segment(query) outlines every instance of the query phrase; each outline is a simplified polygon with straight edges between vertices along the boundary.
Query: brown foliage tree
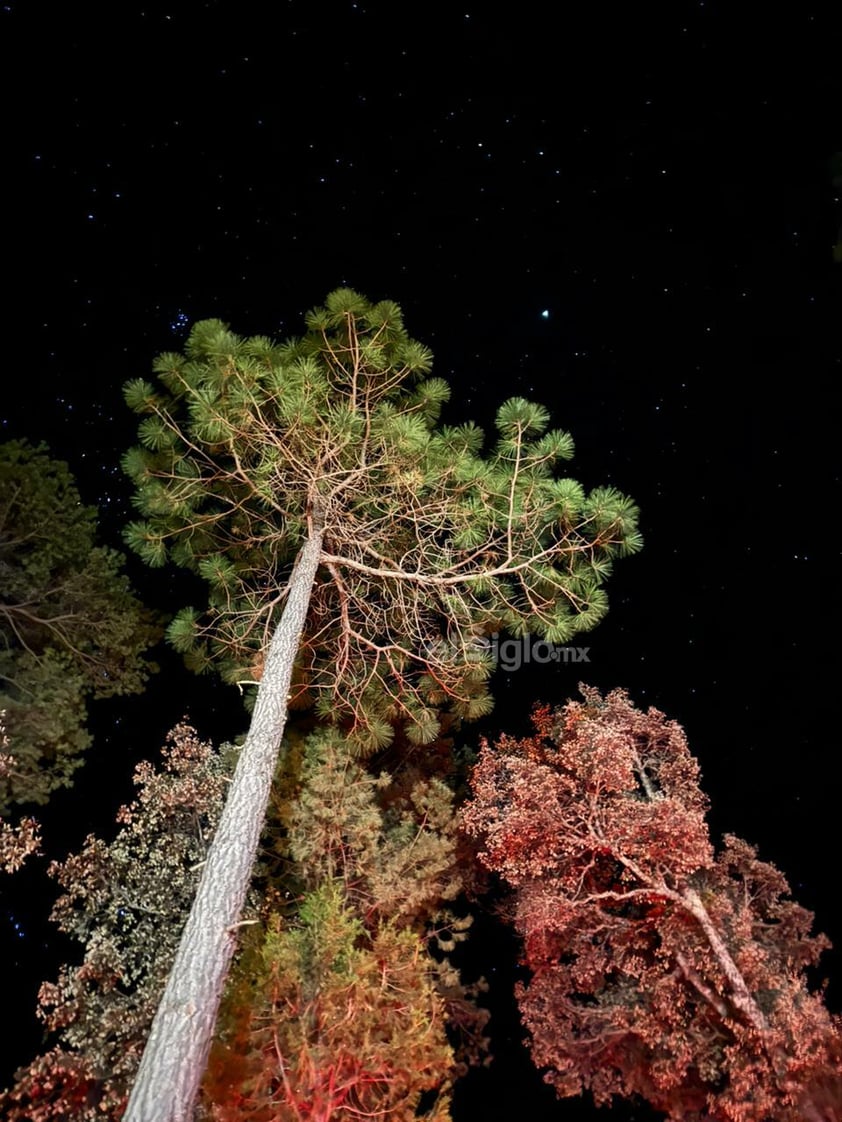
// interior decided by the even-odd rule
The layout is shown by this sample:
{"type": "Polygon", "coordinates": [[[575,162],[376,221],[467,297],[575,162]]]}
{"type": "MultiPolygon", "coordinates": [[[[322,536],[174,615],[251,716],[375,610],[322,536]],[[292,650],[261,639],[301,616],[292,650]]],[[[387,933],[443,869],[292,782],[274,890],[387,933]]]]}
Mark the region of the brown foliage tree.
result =
{"type": "Polygon", "coordinates": [[[50,872],[64,889],[53,910],[53,922],[86,948],[81,964],[63,967],[56,982],[41,985],[38,1014],[56,1044],[16,1074],[14,1086],[0,1097],[0,1114],[10,1122],[91,1122],[119,1118],[176,948],[210,838],[217,823],[232,761],[199,740],[192,729],[182,724],[173,729],[159,769],[144,761],[136,769],[137,798],[118,812],[119,833],[110,844],[90,835],[81,851],[51,865],[50,872]]]}
{"type": "MultiPolygon", "coordinates": [[[[0,817],[0,870],[6,873],[15,873],[28,857],[40,851],[40,824],[33,817],[26,817],[13,824],[0,817]]],[[[5,711],[0,711],[0,784],[14,770],[15,764],[14,758],[7,752],[9,742],[5,732],[5,711]]]]}
{"type": "Polygon", "coordinates": [[[466,831],[481,841],[481,860],[514,888],[514,914],[531,980],[516,992],[535,1061],[561,1097],[590,1090],[598,1104],[608,1103],[613,1095],[641,1095],[672,1120],[716,1122],[831,1122],[842,1118],[842,1030],[804,978],[829,943],[823,936],[810,936],[813,915],[789,899],[786,878],[745,842],[729,835],[716,855],[705,822],[707,800],[699,786],[699,771],[680,726],[655,709],[639,712],[621,689],[602,697],[595,689],[583,688],[584,701],[535,712],[535,736],[518,741],[504,736],[494,748],[485,743],[473,776],[474,797],[463,814],[466,831]]]}

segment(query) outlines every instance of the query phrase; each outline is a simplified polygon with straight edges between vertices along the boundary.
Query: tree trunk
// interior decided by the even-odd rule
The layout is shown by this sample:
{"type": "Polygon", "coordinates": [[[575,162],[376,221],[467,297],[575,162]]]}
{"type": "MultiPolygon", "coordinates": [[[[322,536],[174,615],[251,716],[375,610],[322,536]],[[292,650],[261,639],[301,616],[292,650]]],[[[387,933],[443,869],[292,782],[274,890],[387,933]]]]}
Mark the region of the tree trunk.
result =
{"type": "Polygon", "coordinates": [[[250,881],[286,720],[292,669],[299,646],[321,553],[322,527],[316,524],[299,553],[290,579],[284,612],[271,641],[249,729],[170,974],[148,1038],[124,1117],[124,1122],[190,1122],[193,1109],[207,1061],[223,987],[236,942],[236,929],[250,881]]]}
{"type": "Polygon", "coordinates": [[[709,915],[699,895],[694,888],[685,887],[681,894],[688,909],[698,921],[719,964],[723,971],[731,989],[730,998],[734,1006],[759,1033],[767,1033],[769,1027],[765,1017],[754,999],[742,974],[733,959],[723,939],[709,915]]]}

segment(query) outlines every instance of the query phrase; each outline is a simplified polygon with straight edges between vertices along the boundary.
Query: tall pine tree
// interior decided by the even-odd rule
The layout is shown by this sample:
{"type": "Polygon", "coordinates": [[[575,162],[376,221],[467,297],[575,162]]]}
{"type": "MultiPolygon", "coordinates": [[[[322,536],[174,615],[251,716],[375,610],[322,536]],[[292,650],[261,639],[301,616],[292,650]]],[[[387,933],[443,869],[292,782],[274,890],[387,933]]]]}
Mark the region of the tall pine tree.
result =
{"type": "Polygon", "coordinates": [[[126,540],[153,566],[171,560],[203,576],[210,588],[207,609],[182,611],[170,626],[170,638],[197,670],[217,666],[229,682],[259,684],[251,726],[160,1008],[156,1016],[126,1116],[127,1122],[187,1120],[199,1085],[255,854],[289,705],[313,703],[320,715],[339,723],[360,751],[387,744],[395,724],[404,723],[410,741],[430,744],[439,730],[437,711],[445,705],[467,719],[490,709],[485,683],[492,666],[478,638],[498,629],[563,642],[596,624],[608,607],[602,586],[615,559],[640,548],[634,503],[608,487],[589,492],[555,470],[574,450],[568,434],[550,429],[546,409],[519,398],[508,400],[497,413],[497,443],[485,454],[483,432],[471,424],[454,428],[437,424],[449,387],[429,374],[431,354],[406,334],[399,307],[341,289],[307,317],[307,334],[280,346],[265,338],[241,339],[216,320],[195,325],[183,355],[164,355],[156,362],[157,386],[138,379],[126,387],[127,402],[142,415],[140,445],[125,456],[142,520],[129,526],[126,540]]]}

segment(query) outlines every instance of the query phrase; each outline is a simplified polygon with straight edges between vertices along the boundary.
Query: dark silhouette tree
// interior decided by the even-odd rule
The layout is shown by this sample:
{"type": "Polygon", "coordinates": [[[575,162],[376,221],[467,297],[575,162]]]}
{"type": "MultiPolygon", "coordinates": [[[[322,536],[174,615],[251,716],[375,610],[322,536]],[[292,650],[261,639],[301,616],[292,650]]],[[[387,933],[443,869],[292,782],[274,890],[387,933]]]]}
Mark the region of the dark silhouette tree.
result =
{"type": "Polygon", "coordinates": [[[810,936],[813,915],[790,900],[786,878],[744,842],[730,835],[717,855],[704,822],[708,803],[699,786],[699,770],[680,727],[657,710],[637,711],[621,689],[605,696],[583,687],[584,701],[535,712],[535,736],[484,745],[473,778],[474,797],[464,811],[464,828],[481,843],[481,860],[514,888],[514,917],[532,979],[516,992],[534,1060],[561,1097],[591,1090],[597,1103],[607,1104],[613,1095],[641,1095],[676,1122],[837,1122],[842,1119],[841,1026],[807,984],[805,973],[829,944],[823,936],[810,936]]]}
{"type": "Polygon", "coordinates": [[[53,790],[68,785],[91,738],[84,726],[87,696],[100,698],[141,691],[149,669],[142,656],[155,637],[148,615],[131,593],[119,553],[96,543],[96,509],[83,505],[66,463],[51,459],[46,448],[13,441],[0,445],[0,710],[4,710],[9,746],[4,750],[9,759],[0,774],[0,814],[6,814],[12,803],[44,804],[53,790]]]}
{"type": "Polygon", "coordinates": [[[164,355],[157,361],[158,387],[139,380],[127,385],[127,402],[141,414],[141,447],[127,454],[124,465],[137,484],[136,502],[144,520],[129,527],[127,539],[151,565],[170,559],[204,576],[210,589],[208,611],[185,610],[173,621],[169,636],[198,670],[218,665],[231,683],[259,683],[252,723],[129,1104],[127,1122],[188,1118],[200,1080],[258,842],[289,704],[313,703],[321,716],[340,723],[361,751],[382,746],[401,722],[410,740],[429,744],[439,732],[437,709],[447,703],[460,717],[478,717],[491,707],[484,685],[491,666],[477,638],[497,628],[562,641],[597,622],[607,608],[602,586],[614,558],[639,548],[634,504],[609,487],[586,493],[576,481],[555,476],[555,464],[573,454],[569,435],[549,430],[544,408],[513,398],[499,410],[497,445],[485,456],[480,429],[436,425],[448,388],[442,380],[428,377],[430,353],[406,335],[398,306],[340,289],[308,317],[305,337],[280,346],[265,338],[240,339],[216,320],[195,325],[183,355],[164,355]]]}

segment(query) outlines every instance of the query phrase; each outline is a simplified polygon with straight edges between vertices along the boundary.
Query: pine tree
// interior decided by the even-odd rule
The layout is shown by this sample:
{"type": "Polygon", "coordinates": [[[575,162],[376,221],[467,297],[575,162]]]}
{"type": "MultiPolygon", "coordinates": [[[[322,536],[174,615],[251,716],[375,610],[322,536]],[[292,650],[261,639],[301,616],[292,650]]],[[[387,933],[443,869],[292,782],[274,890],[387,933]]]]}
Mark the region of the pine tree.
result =
{"type": "Polygon", "coordinates": [[[69,784],[91,739],[84,726],[87,696],[105,697],[141,691],[148,669],[141,655],[155,637],[147,614],[132,594],[118,553],[96,543],[96,509],[83,505],[67,464],[51,458],[46,448],[12,440],[0,446],[0,707],[5,713],[10,761],[0,774],[0,814],[6,814],[11,803],[45,803],[53,790],[69,784]]]}
{"type": "Polygon", "coordinates": [[[207,610],[186,609],[173,620],[168,636],[197,670],[218,666],[230,682],[259,684],[251,726],[126,1116],[128,1122],[187,1118],[198,1088],[258,842],[289,704],[314,704],[318,714],[339,723],[362,752],[387,744],[396,723],[405,725],[409,739],[428,744],[438,735],[440,706],[468,719],[488,712],[489,660],[477,638],[500,629],[562,642],[597,623],[607,609],[603,585],[614,558],[639,549],[635,506],[610,487],[589,492],[554,469],[573,454],[569,435],[549,428],[545,409],[516,397],[499,408],[497,444],[485,455],[483,433],[473,425],[439,426],[438,417],[449,387],[429,374],[432,357],[403,328],[400,310],[391,302],[372,303],[344,288],[307,316],[307,335],[279,346],[265,338],[241,339],[216,320],[195,325],[183,355],[163,355],[157,362],[158,386],[137,379],[126,386],[127,403],[141,414],[140,445],[125,456],[142,519],[128,527],[127,540],[152,566],[171,560],[203,576],[210,590],[207,610]]]}

